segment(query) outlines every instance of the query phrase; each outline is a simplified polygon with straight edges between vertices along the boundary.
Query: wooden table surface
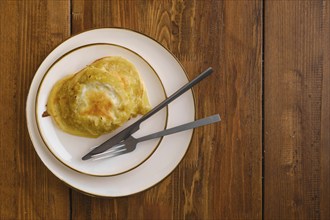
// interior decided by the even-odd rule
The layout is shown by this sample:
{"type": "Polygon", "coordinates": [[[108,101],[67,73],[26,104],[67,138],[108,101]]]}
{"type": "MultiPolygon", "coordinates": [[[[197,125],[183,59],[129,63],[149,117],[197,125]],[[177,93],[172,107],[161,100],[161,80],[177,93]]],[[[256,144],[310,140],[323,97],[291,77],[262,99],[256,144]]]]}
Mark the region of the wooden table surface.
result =
{"type": "Polygon", "coordinates": [[[0,89],[0,219],[275,219],[330,219],[330,40],[330,1],[313,0],[309,1],[265,1],[167,0],[117,0],[105,1],[73,0],[0,0],[0,89]],[[97,198],[88,196],[70,188],[49,171],[38,157],[28,135],[25,114],[26,100],[30,85],[37,69],[43,60],[56,46],[73,35],[99,27],[122,27],[141,32],[155,39],[171,51],[183,65],[191,79],[204,69],[212,65],[216,73],[194,88],[198,119],[219,112],[223,120],[219,124],[196,129],[189,150],[180,165],[161,183],[144,192],[121,198],[97,198]]]}

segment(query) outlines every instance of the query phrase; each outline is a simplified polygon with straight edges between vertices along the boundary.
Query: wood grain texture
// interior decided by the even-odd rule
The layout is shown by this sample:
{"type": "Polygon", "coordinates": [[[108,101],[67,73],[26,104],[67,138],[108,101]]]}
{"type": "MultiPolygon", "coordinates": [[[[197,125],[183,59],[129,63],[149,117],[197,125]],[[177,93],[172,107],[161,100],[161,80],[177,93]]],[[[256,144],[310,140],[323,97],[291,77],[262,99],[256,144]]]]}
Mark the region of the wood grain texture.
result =
{"type": "Polygon", "coordinates": [[[0,90],[0,219],[261,219],[263,214],[265,219],[330,219],[330,61],[330,2],[325,0],[289,1],[268,1],[248,0],[244,1],[192,0],[33,0],[26,1],[14,0],[0,0],[0,65],[1,69],[0,90]],[[70,189],[46,169],[36,154],[28,136],[25,115],[25,103],[29,87],[35,72],[42,61],[53,48],[71,35],[98,27],[123,27],[141,32],[157,40],[174,54],[186,69],[189,78],[193,78],[206,68],[212,65],[215,73],[194,88],[198,119],[219,112],[223,118],[221,123],[196,129],[189,151],[183,160],[170,176],[149,190],[124,198],[94,198],[70,189]],[[262,136],[264,141],[264,194],[262,194],[262,136]],[[264,53],[264,72],[262,73],[262,49],[264,53]],[[262,126],[262,108],[264,112],[264,130],[262,126]],[[262,198],[265,206],[262,211],[262,198]]]}
{"type": "Polygon", "coordinates": [[[114,199],[92,198],[72,191],[72,218],[119,219],[260,219],[262,198],[261,179],[261,42],[262,2],[258,1],[137,1],[87,1],[72,0],[72,35],[91,28],[106,27],[123,27],[142,32],[157,40],[177,56],[191,79],[206,67],[212,66],[216,73],[194,89],[197,106],[197,117],[199,118],[219,112],[224,120],[220,124],[197,129],[187,155],[177,169],[161,183],[147,191],[127,197],[114,199]]]}
{"type": "Polygon", "coordinates": [[[69,35],[68,22],[69,5],[67,1],[58,1],[54,2],[48,1],[2,1],[0,3],[0,57],[1,75],[0,86],[1,90],[0,103],[0,198],[0,219],[50,219],[69,218],[70,212],[69,189],[64,185],[47,170],[38,157],[30,141],[26,127],[25,110],[25,103],[29,87],[35,72],[41,62],[54,46],[55,46],[69,35]]]}
{"type": "Polygon", "coordinates": [[[330,162],[329,157],[330,139],[330,119],[329,115],[330,83],[329,55],[330,51],[330,25],[330,1],[266,1],[265,8],[265,59],[264,64],[265,86],[265,182],[264,207],[265,219],[329,219],[330,195],[329,191],[330,185],[330,162]]]}

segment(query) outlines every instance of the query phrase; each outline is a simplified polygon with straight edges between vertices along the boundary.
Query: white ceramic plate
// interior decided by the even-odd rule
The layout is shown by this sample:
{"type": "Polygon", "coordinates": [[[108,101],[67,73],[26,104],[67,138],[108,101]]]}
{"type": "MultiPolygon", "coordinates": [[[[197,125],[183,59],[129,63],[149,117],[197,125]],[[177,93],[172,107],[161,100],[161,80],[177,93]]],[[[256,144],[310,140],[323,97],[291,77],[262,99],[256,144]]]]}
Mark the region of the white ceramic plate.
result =
{"type": "MultiPolygon", "coordinates": [[[[159,77],[150,65],[139,55],[128,49],[118,45],[101,43],[103,44],[89,44],[72,50],[54,62],[45,74],[38,88],[36,106],[36,118],[39,131],[45,144],[58,160],[72,169],[85,174],[99,176],[106,176],[117,175],[128,171],[138,166],[151,156],[160,143],[160,139],[148,141],[139,144],[137,149],[131,153],[105,160],[94,160],[82,161],[81,158],[90,151],[92,147],[99,145],[138,119],[139,117],[131,120],[112,133],[96,138],[85,138],[71,135],[60,130],[51,117],[42,117],[43,114],[46,110],[46,106],[49,94],[54,85],[57,81],[70,74],[76,73],[87,65],[100,58],[107,56],[120,56],[126,59],[135,65],[145,85],[151,106],[154,107],[166,98],[164,88],[159,77]]],[[[167,122],[167,108],[165,108],[141,124],[139,131],[134,134],[135,137],[139,137],[153,133],[164,129],[167,122]]]]}
{"type": "MultiPolygon", "coordinates": [[[[76,48],[91,44],[98,44],[102,43],[118,45],[126,48],[141,56],[155,71],[163,84],[166,94],[170,95],[183,85],[189,81],[182,67],[172,54],[157,42],[142,34],[125,29],[115,28],[106,28],[88,31],[75,36],[67,40],[61,44],[49,54],[40,66],[32,82],[28,96],[26,109],[28,130],[33,144],[37,153],[43,162],[53,174],[73,188],[88,194],[100,196],[111,197],[125,196],[140,192],[149,188],[158,183],[171,173],[180,162],[184,156],[189,146],[192,136],[192,130],[179,133],[164,137],[157,148],[150,157],[141,164],[128,172],[123,173],[115,176],[104,177],[100,177],[83,174],[72,169],[62,163],[52,154],[43,141],[38,129],[36,117],[36,100],[38,88],[43,78],[54,62],[70,51],[76,48]]],[[[195,120],[195,106],[192,92],[188,91],[168,106],[167,128],[195,120]]],[[[81,152],[82,155],[87,152],[81,152]]],[[[164,118],[163,114],[160,119],[164,118]]]]}

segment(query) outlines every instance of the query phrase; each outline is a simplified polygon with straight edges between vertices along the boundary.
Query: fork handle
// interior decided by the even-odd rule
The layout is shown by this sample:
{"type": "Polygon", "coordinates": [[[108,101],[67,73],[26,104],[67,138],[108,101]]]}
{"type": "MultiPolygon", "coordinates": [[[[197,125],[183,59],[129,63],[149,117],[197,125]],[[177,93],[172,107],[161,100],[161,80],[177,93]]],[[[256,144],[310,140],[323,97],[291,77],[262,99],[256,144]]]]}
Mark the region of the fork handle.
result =
{"type": "Polygon", "coordinates": [[[157,138],[168,135],[183,131],[192,129],[198,127],[206,125],[217,122],[221,120],[219,114],[218,114],[211,116],[201,119],[178,126],[165,130],[158,132],[145,136],[138,138],[136,138],[138,143],[139,142],[157,138]]]}

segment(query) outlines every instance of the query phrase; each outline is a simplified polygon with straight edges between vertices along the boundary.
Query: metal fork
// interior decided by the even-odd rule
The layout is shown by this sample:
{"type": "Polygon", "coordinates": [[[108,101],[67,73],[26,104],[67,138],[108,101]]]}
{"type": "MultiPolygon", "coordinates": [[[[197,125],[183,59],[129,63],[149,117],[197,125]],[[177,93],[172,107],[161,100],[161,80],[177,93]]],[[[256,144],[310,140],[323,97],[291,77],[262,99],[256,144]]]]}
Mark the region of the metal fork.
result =
{"type": "Polygon", "coordinates": [[[184,124],[165,130],[158,132],[145,136],[139,138],[135,138],[131,136],[125,140],[118,144],[114,146],[109,150],[98,154],[92,155],[92,159],[94,160],[98,160],[117,156],[131,152],[135,150],[138,143],[141,142],[157,138],[175,133],[187,130],[198,127],[217,122],[221,120],[219,114],[211,116],[202,119],[184,124]]]}

